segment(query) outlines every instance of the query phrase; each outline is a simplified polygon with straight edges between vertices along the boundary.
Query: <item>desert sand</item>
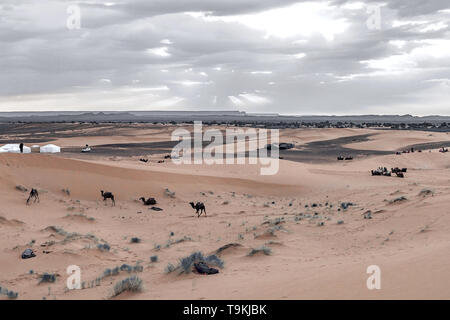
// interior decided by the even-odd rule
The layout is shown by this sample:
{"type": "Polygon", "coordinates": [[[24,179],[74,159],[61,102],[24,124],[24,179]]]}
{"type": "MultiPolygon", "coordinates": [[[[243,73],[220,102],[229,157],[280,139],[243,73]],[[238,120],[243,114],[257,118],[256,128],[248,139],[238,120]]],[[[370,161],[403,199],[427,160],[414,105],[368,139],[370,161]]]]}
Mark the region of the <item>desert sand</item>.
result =
{"type": "MultiPolygon", "coordinates": [[[[260,176],[258,165],[177,165],[166,159],[163,164],[164,151],[132,156],[95,154],[95,148],[105,144],[162,142],[169,141],[173,127],[141,126],[130,130],[112,127],[93,128],[61,134],[42,134],[40,144],[55,143],[63,147],[62,154],[0,154],[0,286],[18,293],[18,299],[111,299],[116,282],[135,274],[144,282],[142,292],[120,294],[113,299],[450,299],[450,153],[441,153],[436,149],[399,155],[394,152],[415,144],[450,141],[448,133],[361,129],[284,129],[281,133],[282,141],[295,143],[299,151],[306,143],[365,135],[371,135],[366,141],[347,142],[343,147],[356,150],[386,151],[382,154],[357,155],[353,161],[336,161],[337,154],[331,154],[329,160],[316,163],[282,159],[278,174],[271,176],[260,176]],[[165,272],[169,264],[177,266],[179,259],[197,251],[207,255],[230,243],[236,245],[217,254],[225,262],[218,274],[205,276],[194,273],[165,272]],[[66,290],[67,270],[68,265],[80,266],[84,290],[66,290]],[[371,176],[370,171],[380,166],[408,168],[405,178],[371,176]],[[381,269],[381,290],[368,290],[366,268],[375,264],[381,269]],[[162,211],[151,210],[137,199],[141,197],[155,197],[162,211]],[[189,201],[204,202],[208,216],[197,217],[189,201]],[[143,267],[130,273],[124,270],[105,276],[105,270],[124,265],[143,267]],[[91,154],[65,152],[63,148],[82,148],[86,143],[94,147],[91,154]],[[25,204],[30,188],[39,189],[40,202],[25,204]],[[116,207],[102,200],[100,190],[114,192],[116,207]],[[270,254],[248,255],[251,248],[270,247],[270,254]],[[56,274],[56,282],[39,283],[43,273],[56,274]],[[22,251],[32,248],[37,257],[21,260],[22,251]],[[98,244],[109,244],[110,250],[99,250],[98,244]],[[166,188],[175,193],[173,197],[166,195],[166,188]],[[16,186],[24,186],[28,191],[17,190],[16,186]],[[143,157],[150,160],[146,164],[138,159],[143,157]],[[130,242],[135,237],[141,239],[139,243],[130,242]],[[151,256],[157,256],[157,262],[151,262],[151,256]],[[371,219],[365,219],[369,210],[371,219]]],[[[10,136],[6,133],[1,138],[27,141],[32,135],[16,133],[10,136]]]]}

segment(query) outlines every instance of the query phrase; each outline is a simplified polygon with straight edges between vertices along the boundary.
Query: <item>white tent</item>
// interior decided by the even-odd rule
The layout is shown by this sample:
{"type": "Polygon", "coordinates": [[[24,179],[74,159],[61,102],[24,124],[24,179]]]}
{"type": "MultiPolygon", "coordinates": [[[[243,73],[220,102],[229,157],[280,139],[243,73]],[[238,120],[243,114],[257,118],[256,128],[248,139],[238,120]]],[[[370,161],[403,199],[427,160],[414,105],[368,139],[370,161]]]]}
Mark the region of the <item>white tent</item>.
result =
{"type": "Polygon", "coordinates": [[[53,144],[50,144],[40,147],[40,153],[59,153],[61,148],[60,147],[53,144]]]}
{"type": "MultiPolygon", "coordinates": [[[[1,147],[0,148],[0,153],[20,153],[20,145],[18,144],[7,144],[1,147]]],[[[31,153],[31,148],[27,147],[28,146],[23,146],[23,153],[31,153]]]]}

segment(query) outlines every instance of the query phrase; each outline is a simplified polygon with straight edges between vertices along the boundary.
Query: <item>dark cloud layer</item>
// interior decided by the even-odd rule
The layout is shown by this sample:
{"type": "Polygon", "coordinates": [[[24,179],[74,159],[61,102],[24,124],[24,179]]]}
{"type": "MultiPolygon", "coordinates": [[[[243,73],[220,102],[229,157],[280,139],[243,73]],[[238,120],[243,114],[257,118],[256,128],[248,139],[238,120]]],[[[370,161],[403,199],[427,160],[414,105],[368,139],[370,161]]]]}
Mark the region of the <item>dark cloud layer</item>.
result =
{"type": "Polygon", "coordinates": [[[447,0],[438,1],[394,0],[384,4],[369,0],[362,2],[339,0],[332,1],[218,0],[157,0],[59,1],[3,0],[0,6],[0,111],[70,109],[75,110],[238,109],[253,112],[277,112],[291,114],[407,113],[418,114],[450,114],[449,98],[450,94],[450,6],[447,0]],[[70,5],[80,8],[81,28],[73,30],[67,28],[70,5]],[[370,23],[378,7],[380,15],[380,28],[374,28],[370,23]]]}

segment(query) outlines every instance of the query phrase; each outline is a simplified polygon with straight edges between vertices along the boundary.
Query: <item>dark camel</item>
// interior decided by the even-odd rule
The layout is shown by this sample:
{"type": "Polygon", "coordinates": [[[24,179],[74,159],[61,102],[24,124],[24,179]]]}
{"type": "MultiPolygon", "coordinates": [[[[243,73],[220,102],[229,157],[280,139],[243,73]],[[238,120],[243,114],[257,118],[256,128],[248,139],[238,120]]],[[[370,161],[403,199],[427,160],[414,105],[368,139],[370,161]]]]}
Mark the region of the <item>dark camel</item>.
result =
{"type": "Polygon", "coordinates": [[[148,198],[146,201],[145,197],[142,197],[138,200],[140,200],[144,203],[143,204],[148,206],[149,205],[155,205],[157,203],[155,199],[156,198],[148,198]]]}
{"type": "Polygon", "coordinates": [[[104,192],[102,189],[101,191],[101,195],[104,199],[105,203],[108,198],[111,199],[112,203],[112,205],[116,206],[115,205],[115,201],[114,196],[111,192],[104,192]]]}
{"type": "Polygon", "coordinates": [[[204,203],[200,202],[197,202],[194,206],[194,202],[190,202],[189,204],[191,205],[194,210],[195,208],[197,215],[198,213],[198,218],[204,212],[206,218],[206,209],[204,203]]]}
{"type": "Polygon", "coordinates": [[[28,205],[30,203],[31,199],[34,199],[34,202],[36,202],[36,199],[39,203],[40,201],[37,189],[32,188],[30,192],[29,196],[26,203],[28,205]]]}

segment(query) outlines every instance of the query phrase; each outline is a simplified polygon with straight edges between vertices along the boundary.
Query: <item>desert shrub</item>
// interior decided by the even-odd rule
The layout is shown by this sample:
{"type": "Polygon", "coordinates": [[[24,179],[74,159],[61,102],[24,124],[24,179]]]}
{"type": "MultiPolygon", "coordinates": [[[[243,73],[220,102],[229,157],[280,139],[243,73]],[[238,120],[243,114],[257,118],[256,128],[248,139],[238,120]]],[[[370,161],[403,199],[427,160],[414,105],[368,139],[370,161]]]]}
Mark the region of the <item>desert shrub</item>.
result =
{"type": "Polygon", "coordinates": [[[399,197],[389,201],[390,204],[393,204],[405,201],[408,199],[404,196],[400,196],[402,197],[399,197]]]}
{"type": "Polygon", "coordinates": [[[11,290],[9,290],[6,288],[4,288],[0,287],[0,295],[4,295],[6,296],[10,299],[16,299],[18,297],[18,293],[11,290]]]}
{"type": "Polygon", "coordinates": [[[205,257],[202,252],[198,251],[194,252],[188,256],[179,259],[179,262],[177,267],[169,263],[169,264],[166,268],[166,272],[169,273],[179,269],[181,273],[191,273],[194,263],[203,262],[209,265],[216,266],[220,268],[224,268],[224,262],[218,257],[214,254],[205,257]]]}
{"type": "Polygon", "coordinates": [[[350,202],[342,202],[340,205],[340,207],[344,210],[349,209],[347,208],[354,205],[354,204],[350,202]]]}
{"type": "Polygon", "coordinates": [[[165,188],[165,192],[164,190],[165,195],[171,198],[175,198],[175,192],[170,191],[168,188],[165,188]]]}
{"type": "Polygon", "coordinates": [[[95,221],[95,218],[94,217],[90,217],[83,213],[75,213],[73,214],[67,214],[66,217],[79,217],[87,219],[89,221],[95,221]]]}
{"type": "Polygon", "coordinates": [[[151,262],[154,263],[158,261],[158,257],[156,254],[155,256],[151,256],[150,259],[151,262]]]}
{"type": "Polygon", "coordinates": [[[132,292],[138,292],[142,291],[143,287],[143,281],[138,277],[134,275],[125,279],[121,280],[114,285],[114,288],[113,297],[120,295],[122,293],[127,291],[132,292]]]}
{"type": "Polygon", "coordinates": [[[143,270],[143,266],[142,266],[138,264],[137,263],[134,267],[133,265],[133,272],[142,272],[143,270]]]}
{"type": "Polygon", "coordinates": [[[258,248],[252,248],[248,254],[248,256],[252,256],[259,253],[262,253],[266,255],[270,255],[271,253],[271,248],[267,247],[263,245],[264,246],[262,246],[258,248]]]}
{"type": "Polygon", "coordinates": [[[130,265],[124,264],[120,267],[121,272],[122,271],[124,271],[131,272],[133,269],[130,265]]]}
{"type": "Polygon", "coordinates": [[[105,243],[103,244],[98,244],[97,247],[100,251],[109,251],[110,249],[110,248],[109,244],[105,243]]]}
{"type": "Polygon", "coordinates": [[[238,243],[229,243],[221,247],[214,252],[217,254],[219,254],[228,249],[234,247],[241,247],[242,245],[238,243]]]}
{"type": "Polygon", "coordinates": [[[118,275],[120,271],[120,268],[118,267],[113,268],[111,271],[111,273],[114,277],[114,275],[118,275]]]}
{"type": "Polygon", "coordinates": [[[216,266],[220,268],[223,268],[224,266],[224,262],[219,257],[214,254],[213,254],[206,257],[206,262],[207,264],[216,266]]]}
{"type": "Polygon", "coordinates": [[[132,237],[134,238],[131,238],[130,242],[133,243],[140,243],[141,241],[141,239],[137,237],[132,237]]]}
{"type": "Polygon", "coordinates": [[[28,190],[27,188],[21,185],[17,185],[15,188],[17,189],[15,190],[18,190],[22,192],[27,192],[28,190]]]}
{"type": "Polygon", "coordinates": [[[56,275],[54,274],[43,273],[45,274],[41,275],[39,283],[54,283],[56,280],[56,275]]]}
{"type": "Polygon", "coordinates": [[[109,268],[105,269],[103,273],[103,277],[111,276],[112,272],[113,271],[109,268]]]}
{"type": "Polygon", "coordinates": [[[419,193],[418,195],[424,197],[430,195],[434,195],[434,191],[429,189],[422,189],[419,193]]]}
{"type": "Polygon", "coordinates": [[[280,224],[285,223],[284,217],[280,217],[282,218],[276,218],[271,220],[267,220],[262,223],[262,225],[267,224],[270,226],[275,226],[280,224]]]}
{"type": "Polygon", "coordinates": [[[184,238],[180,238],[175,240],[169,239],[167,242],[165,246],[165,248],[169,248],[172,244],[176,244],[187,241],[192,241],[192,238],[187,236],[182,237],[184,238]]]}
{"type": "Polygon", "coordinates": [[[176,268],[173,264],[169,263],[168,264],[165,269],[165,270],[166,273],[170,273],[176,270],[176,268]]]}
{"type": "Polygon", "coordinates": [[[7,294],[6,294],[9,299],[16,299],[18,297],[18,293],[13,291],[8,291],[7,294]]]}

